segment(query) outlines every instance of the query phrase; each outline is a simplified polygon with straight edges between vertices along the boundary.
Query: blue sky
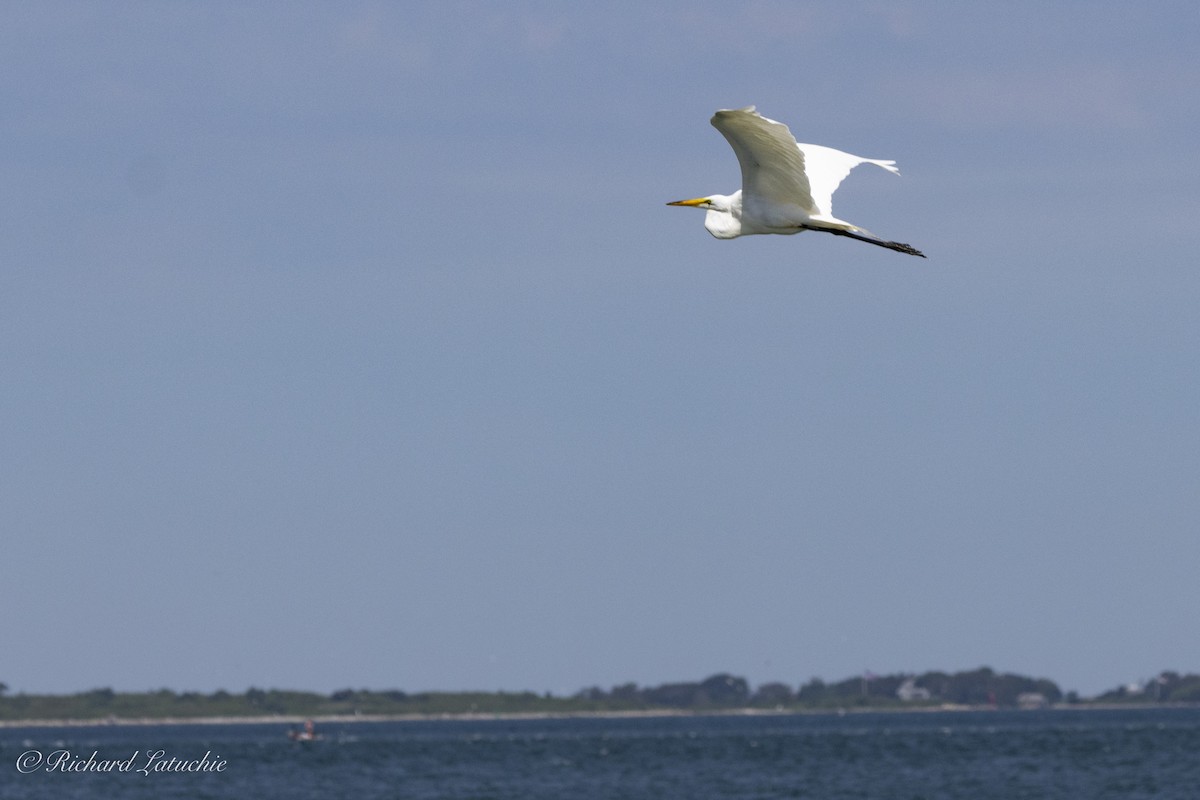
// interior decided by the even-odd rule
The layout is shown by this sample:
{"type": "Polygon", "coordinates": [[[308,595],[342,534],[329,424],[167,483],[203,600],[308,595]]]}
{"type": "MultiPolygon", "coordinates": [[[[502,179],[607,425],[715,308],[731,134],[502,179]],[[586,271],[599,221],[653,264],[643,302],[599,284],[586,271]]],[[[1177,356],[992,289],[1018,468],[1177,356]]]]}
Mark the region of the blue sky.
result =
{"type": "Polygon", "coordinates": [[[756,682],[984,666],[1049,677],[1086,695],[1168,669],[1200,671],[1200,643],[1189,627],[1200,602],[1200,224],[1200,70],[1195,59],[1200,13],[1193,3],[1012,3],[685,3],[17,4],[0,30],[0,367],[1,679],[15,691],[291,688],[509,689],[569,693],[585,686],[689,680],[728,670],[756,682]],[[709,238],[699,214],[664,202],[738,188],[737,161],[708,120],[713,110],[754,104],[804,140],[898,162],[904,177],[858,169],[834,196],[838,216],[926,251],[926,261],[831,236],[709,238]]]}

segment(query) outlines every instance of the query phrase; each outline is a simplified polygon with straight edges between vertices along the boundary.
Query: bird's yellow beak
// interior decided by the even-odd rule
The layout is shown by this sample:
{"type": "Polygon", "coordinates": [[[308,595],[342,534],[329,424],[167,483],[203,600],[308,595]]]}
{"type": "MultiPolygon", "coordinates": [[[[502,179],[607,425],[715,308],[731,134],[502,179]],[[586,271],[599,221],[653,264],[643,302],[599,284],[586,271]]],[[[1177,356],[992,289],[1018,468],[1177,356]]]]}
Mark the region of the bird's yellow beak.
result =
{"type": "Polygon", "coordinates": [[[702,205],[708,202],[708,198],[695,198],[685,200],[670,202],[666,205],[677,206],[686,206],[693,207],[702,205]]]}

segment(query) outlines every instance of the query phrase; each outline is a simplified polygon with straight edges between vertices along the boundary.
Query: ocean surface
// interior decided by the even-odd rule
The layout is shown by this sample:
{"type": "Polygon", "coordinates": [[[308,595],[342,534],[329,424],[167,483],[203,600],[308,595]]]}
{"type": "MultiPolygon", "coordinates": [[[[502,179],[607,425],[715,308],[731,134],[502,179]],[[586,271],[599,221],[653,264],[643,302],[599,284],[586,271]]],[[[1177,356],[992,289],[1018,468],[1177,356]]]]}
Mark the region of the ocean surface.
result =
{"type": "Polygon", "coordinates": [[[162,798],[239,799],[440,798],[592,800],[774,798],[925,800],[1103,800],[1197,800],[1200,796],[1200,709],[1134,709],[790,715],[429,721],[333,724],[317,728],[327,738],[306,745],[289,742],[286,724],[122,726],[0,729],[0,797],[4,800],[162,798]]]}

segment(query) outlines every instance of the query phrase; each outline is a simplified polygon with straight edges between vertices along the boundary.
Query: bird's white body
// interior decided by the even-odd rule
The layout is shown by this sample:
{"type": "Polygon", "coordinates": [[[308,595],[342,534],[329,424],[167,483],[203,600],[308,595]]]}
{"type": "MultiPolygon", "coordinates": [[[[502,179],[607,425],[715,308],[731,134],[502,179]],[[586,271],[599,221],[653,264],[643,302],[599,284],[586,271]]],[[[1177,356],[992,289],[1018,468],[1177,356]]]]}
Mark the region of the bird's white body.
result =
{"type": "Polygon", "coordinates": [[[914,255],[924,255],[907,244],[888,241],[832,215],[832,194],[853,168],[864,163],[873,164],[899,175],[894,161],[864,158],[824,146],[797,143],[786,125],[763,117],[752,106],[744,109],[717,111],[710,122],[727,138],[738,159],[742,174],[742,188],[731,195],[714,195],[670,204],[706,208],[705,228],[716,238],[729,239],[751,234],[794,234],[809,229],[845,236],[914,255]]]}

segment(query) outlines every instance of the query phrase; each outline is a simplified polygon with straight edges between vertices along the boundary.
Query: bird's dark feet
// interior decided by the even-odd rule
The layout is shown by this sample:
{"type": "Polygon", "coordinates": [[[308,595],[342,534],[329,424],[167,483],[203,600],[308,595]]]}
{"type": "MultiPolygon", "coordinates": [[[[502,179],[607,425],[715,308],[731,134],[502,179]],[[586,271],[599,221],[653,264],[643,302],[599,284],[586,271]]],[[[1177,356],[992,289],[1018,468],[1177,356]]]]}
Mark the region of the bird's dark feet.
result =
{"type": "Polygon", "coordinates": [[[811,230],[818,230],[840,236],[844,236],[889,249],[915,256],[926,258],[923,253],[910,245],[903,243],[879,239],[842,229],[814,227],[811,230]]]}
{"type": "Polygon", "coordinates": [[[904,243],[894,242],[888,242],[884,243],[878,243],[882,246],[907,254],[924,258],[927,258],[923,253],[910,245],[904,243]]]}

